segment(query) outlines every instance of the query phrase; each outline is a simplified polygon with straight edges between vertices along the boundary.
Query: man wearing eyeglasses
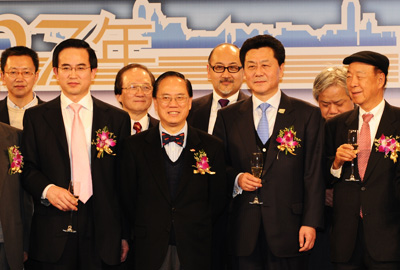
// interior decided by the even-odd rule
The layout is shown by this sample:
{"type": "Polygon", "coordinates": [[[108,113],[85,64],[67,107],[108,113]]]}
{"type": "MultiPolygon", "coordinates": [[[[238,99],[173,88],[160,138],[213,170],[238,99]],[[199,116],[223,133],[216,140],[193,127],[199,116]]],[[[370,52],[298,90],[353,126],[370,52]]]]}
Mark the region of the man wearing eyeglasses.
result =
{"type": "Polygon", "coordinates": [[[209,133],[212,134],[216,119],[218,110],[223,107],[230,105],[240,100],[249,97],[240,90],[243,80],[243,71],[239,57],[239,48],[232,44],[224,43],[215,47],[209,55],[207,68],[208,78],[211,82],[213,86],[213,91],[212,93],[193,100],[193,104],[188,119],[188,123],[193,126],[209,133]]]}
{"type": "Polygon", "coordinates": [[[53,70],[61,90],[60,96],[40,106],[28,109],[25,114],[21,150],[24,156],[24,166],[22,184],[34,199],[34,212],[31,231],[29,255],[35,269],[107,269],[124,261],[129,248],[126,240],[129,236],[124,231],[121,223],[118,160],[123,140],[130,135],[130,116],[124,111],[101,101],[91,96],[90,89],[97,72],[97,58],[95,52],[86,41],[75,39],[67,39],[56,46],[53,52],[53,70]],[[69,189],[71,181],[75,191],[69,189]]]}
{"type": "Polygon", "coordinates": [[[140,64],[133,63],[124,67],[117,73],[114,88],[114,92],[117,99],[122,106],[123,109],[129,113],[131,120],[131,134],[133,135],[146,130],[149,128],[157,125],[158,120],[148,114],[148,110],[152,103],[152,92],[155,80],[154,76],[147,67],[140,64]]]}
{"type": "Polygon", "coordinates": [[[0,101],[0,121],[20,129],[23,129],[23,118],[25,110],[38,104],[43,103],[33,90],[33,88],[38,79],[39,74],[38,69],[39,65],[39,61],[37,53],[31,49],[23,46],[16,46],[6,49],[1,56],[1,76],[2,84],[8,89],[8,96],[4,99],[0,101]]]}
{"type": "Polygon", "coordinates": [[[222,144],[220,140],[198,129],[192,127],[185,122],[192,104],[192,87],[190,81],[178,72],[170,71],[163,74],[156,80],[153,92],[153,102],[160,119],[159,125],[146,131],[126,139],[122,152],[122,198],[130,223],[131,233],[135,250],[135,269],[146,270],[157,270],[182,269],[199,270],[210,269],[211,261],[211,248],[212,226],[226,203],[225,165],[222,144]]]}

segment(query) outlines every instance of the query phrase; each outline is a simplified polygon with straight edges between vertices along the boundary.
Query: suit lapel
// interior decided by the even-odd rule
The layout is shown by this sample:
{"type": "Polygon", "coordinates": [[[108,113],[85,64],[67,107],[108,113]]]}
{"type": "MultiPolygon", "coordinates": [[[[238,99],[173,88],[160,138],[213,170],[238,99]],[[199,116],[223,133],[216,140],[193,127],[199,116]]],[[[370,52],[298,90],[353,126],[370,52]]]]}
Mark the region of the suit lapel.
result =
{"type": "Polygon", "coordinates": [[[156,182],[159,187],[161,192],[165,197],[168,202],[171,202],[171,198],[167,181],[165,174],[165,167],[161,145],[161,141],[160,136],[158,125],[156,127],[149,129],[145,141],[147,144],[144,152],[145,164],[147,164],[155,182],[156,182]]]}
{"type": "Polygon", "coordinates": [[[194,125],[199,127],[199,129],[203,130],[206,132],[208,131],[209,121],[209,117],[211,112],[212,100],[212,94],[211,94],[209,95],[208,95],[204,103],[199,106],[199,109],[197,115],[198,117],[194,120],[199,122],[194,125]]]}
{"type": "Polygon", "coordinates": [[[271,135],[267,155],[266,161],[264,162],[264,166],[263,175],[265,174],[277,158],[279,158],[278,153],[279,155],[278,143],[276,140],[280,130],[294,126],[294,131],[296,131],[295,120],[296,122],[296,116],[293,110],[292,104],[289,97],[282,92],[281,94],[281,98],[276,118],[273,131],[271,135]]]}
{"type": "MultiPolygon", "coordinates": [[[[391,106],[387,103],[385,103],[385,107],[375,136],[376,139],[381,138],[382,134],[386,136],[397,136],[396,132],[398,132],[395,127],[398,126],[398,123],[394,124],[397,120],[392,110],[391,106]]],[[[378,152],[376,151],[374,143],[373,143],[370,155],[365,173],[364,180],[368,182],[368,178],[374,170],[377,164],[380,159],[384,159],[384,153],[378,152]]]]}
{"type": "MultiPolygon", "coordinates": [[[[97,137],[96,133],[99,129],[103,129],[110,121],[109,120],[108,107],[105,106],[92,96],[93,104],[93,114],[92,125],[91,142],[97,137]]],[[[91,163],[92,165],[97,164],[94,162],[97,157],[97,153],[96,146],[92,144],[91,149],[91,163]]]]}
{"type": "MultiPolygon", "coordinates": [[[[235,125],[234,131],[235,129],[239,135],[242,145],[246,145],[248,147],[244,147],[244,151],[245,151],[244,155],[250,157],[252,153],[257,152],[258,150],[256,139],[256,133],[254,124],[253,113],[253,106],[252,99],[250,98],[243,102],[237,111],[234,119],[236,119],[234,123],[235,125]]],[[[249,165],[250,167],[250,160],[249,165]]]]}
{"type": "Polygon", "coordinates": [[[63,118],[62,116],[61,107],[60,97],[57,97],[57,98],[53,100],[48,102],[46,106],[47,111],[43,116],[45,120],[51,129],[52,129],[64,152],[68,157],[69,159],[69,154],[66,135],[63,118]]]}
{"type": "Polygon", "coordinates": [[[3,112],[1,113],[0,114],[0,122],[7,123],[5,124],[10,124],[9,117],[8,109],[7,104],[7,96],[6,98],[0,101],[0,112],[3,112]]]}

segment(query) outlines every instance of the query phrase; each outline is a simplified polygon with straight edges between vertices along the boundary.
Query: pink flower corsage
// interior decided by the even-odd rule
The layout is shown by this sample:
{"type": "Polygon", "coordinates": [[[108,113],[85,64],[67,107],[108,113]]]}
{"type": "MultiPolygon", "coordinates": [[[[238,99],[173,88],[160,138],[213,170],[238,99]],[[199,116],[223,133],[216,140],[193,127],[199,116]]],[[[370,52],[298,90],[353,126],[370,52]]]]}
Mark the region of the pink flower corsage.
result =
{"type": "Polygon", "coordinates": [[[22,173],[23,164],[23,156],[22,156],[20,151],[17,149],[20,147],[15,145],[8,148],[8,153],[10,165],[8,172],[11,175],[19,173],[22,173]]]}
{"type": "MultiPolygon", "coordinates": [[[[215,172],[212,172],[210,169],[209,161],[207,155],[204,150],[199,150],[197,153],[194,153],[194,158],[196,161],[196,165],[191,165],[195,168],[193,172],[194,174],[198,174],[199,173],[204,175],[206,173],[211,174],[215,174],[215,172]]],[[[195,149],[192,149],[189,151],[194,152],[195,152],[195,149]]]]}
{"type": "Polygon", "coordinates": [[[400,145],[398,141],[396,139],[400,138],[397,135],[394,139],[392,135],[386,137],[383,133],[382,135],[379,139],[375,139],[374,142],[376,147],[376,151],[384,153],[384,157],[387,158],[390,152],[390,158],[395,164],[398,156],[397,152],[400,151],[400,145]]]}
{"type": "Polygon", "coordinates": [[[297,155],[294,152],[296,147],[300,147],[302,146],[298,143],[302,140],[296,137],[296,133],[293,126],[289,127],[291,128],[286,128],[282,130],[279,131],[279,134],[276,140],[276,141],[281,144],[276,147],[280,150],[279,151],[277,157],[278,160],[278,156],[281,151],[285,151],[286,156],[288,152],[293,155],[297,155]]]}
{"type": "Polygon", "coordinates": [[[110,147],[112,147],[116,145],[116,139],[115,141],[116,136],[111,132],[109,132],[108,128],[106,125],[103,129],[99,129],[96,133],[97,137],[96,140],[93,140],[92,144],[96,146],[97,152],[98,150],[97,158],[102,158],[104,154],[104,152],[110,155],[116,156],[115,155],[110,147]]]}

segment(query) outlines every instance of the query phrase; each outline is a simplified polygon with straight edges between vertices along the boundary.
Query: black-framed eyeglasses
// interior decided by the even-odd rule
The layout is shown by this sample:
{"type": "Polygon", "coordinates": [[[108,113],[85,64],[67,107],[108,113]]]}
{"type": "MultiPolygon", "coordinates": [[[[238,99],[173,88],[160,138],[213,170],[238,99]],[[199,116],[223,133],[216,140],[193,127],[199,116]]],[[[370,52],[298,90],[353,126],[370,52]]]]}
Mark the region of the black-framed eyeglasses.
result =
{"type": "Polygon", "coordinates": [[[242,70],[242,66],[233,65],[229,66],[225,66],[217,64],[218,65],[212,66],[210,63],[210,66],[214,72],[218,73],[222,73],[226,71],[224,70],[228,70],[229,73],[236,73],[240,71],[241,68],[242,70]]]}

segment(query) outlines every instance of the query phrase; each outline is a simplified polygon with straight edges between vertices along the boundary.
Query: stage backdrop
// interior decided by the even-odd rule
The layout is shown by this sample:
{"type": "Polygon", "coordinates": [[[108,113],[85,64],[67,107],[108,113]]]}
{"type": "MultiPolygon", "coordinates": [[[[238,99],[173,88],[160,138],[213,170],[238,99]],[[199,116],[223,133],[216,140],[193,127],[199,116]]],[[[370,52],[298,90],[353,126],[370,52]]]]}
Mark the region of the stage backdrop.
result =
{"type": "MultiPolygon", "coordinates": [[[[115,75],[120,68],[132,62],[144,64],[157,76],[168,70],[180,71],[192,81],[196,97],[210,91],[211,86],[207,79],[206,68],[207,58],[212,48],[223,42],[233,43],[240,47],[247,38],[260,34],[270,34],[282,41],[286,48],[286,66],[281,88],[290,95],[312,101],[311,88],[315,75],[325,67],[331,65],[341,65],[342,59],[346,56],[360,50],[373,50],[385,54],[391,61],[385,98],[393,104],[400,105],[399,58],[400,46],[398,40],[400,33],[400,0],[345,0],[341,1],[321,0],[281,0],[262,1],[258,0],[206,1],[171,0],[165,1],[134,0],[92,1],[15,1],[0,1],[0,52],[9,46],[22,45],[30,47],[39,52],[40,62],[40,75],[35,90],[47,99],[57,95],[59,87],[52,72],[51,57],[54,47],[60,42],[69,38],[85,39],[96,51],[99,61],[98,73],[92,88],[95,95],[113,104],[117,104],[112,93],[115,75]]],[[[3,87],[1,97],[6,92],[3,87]]]]}

